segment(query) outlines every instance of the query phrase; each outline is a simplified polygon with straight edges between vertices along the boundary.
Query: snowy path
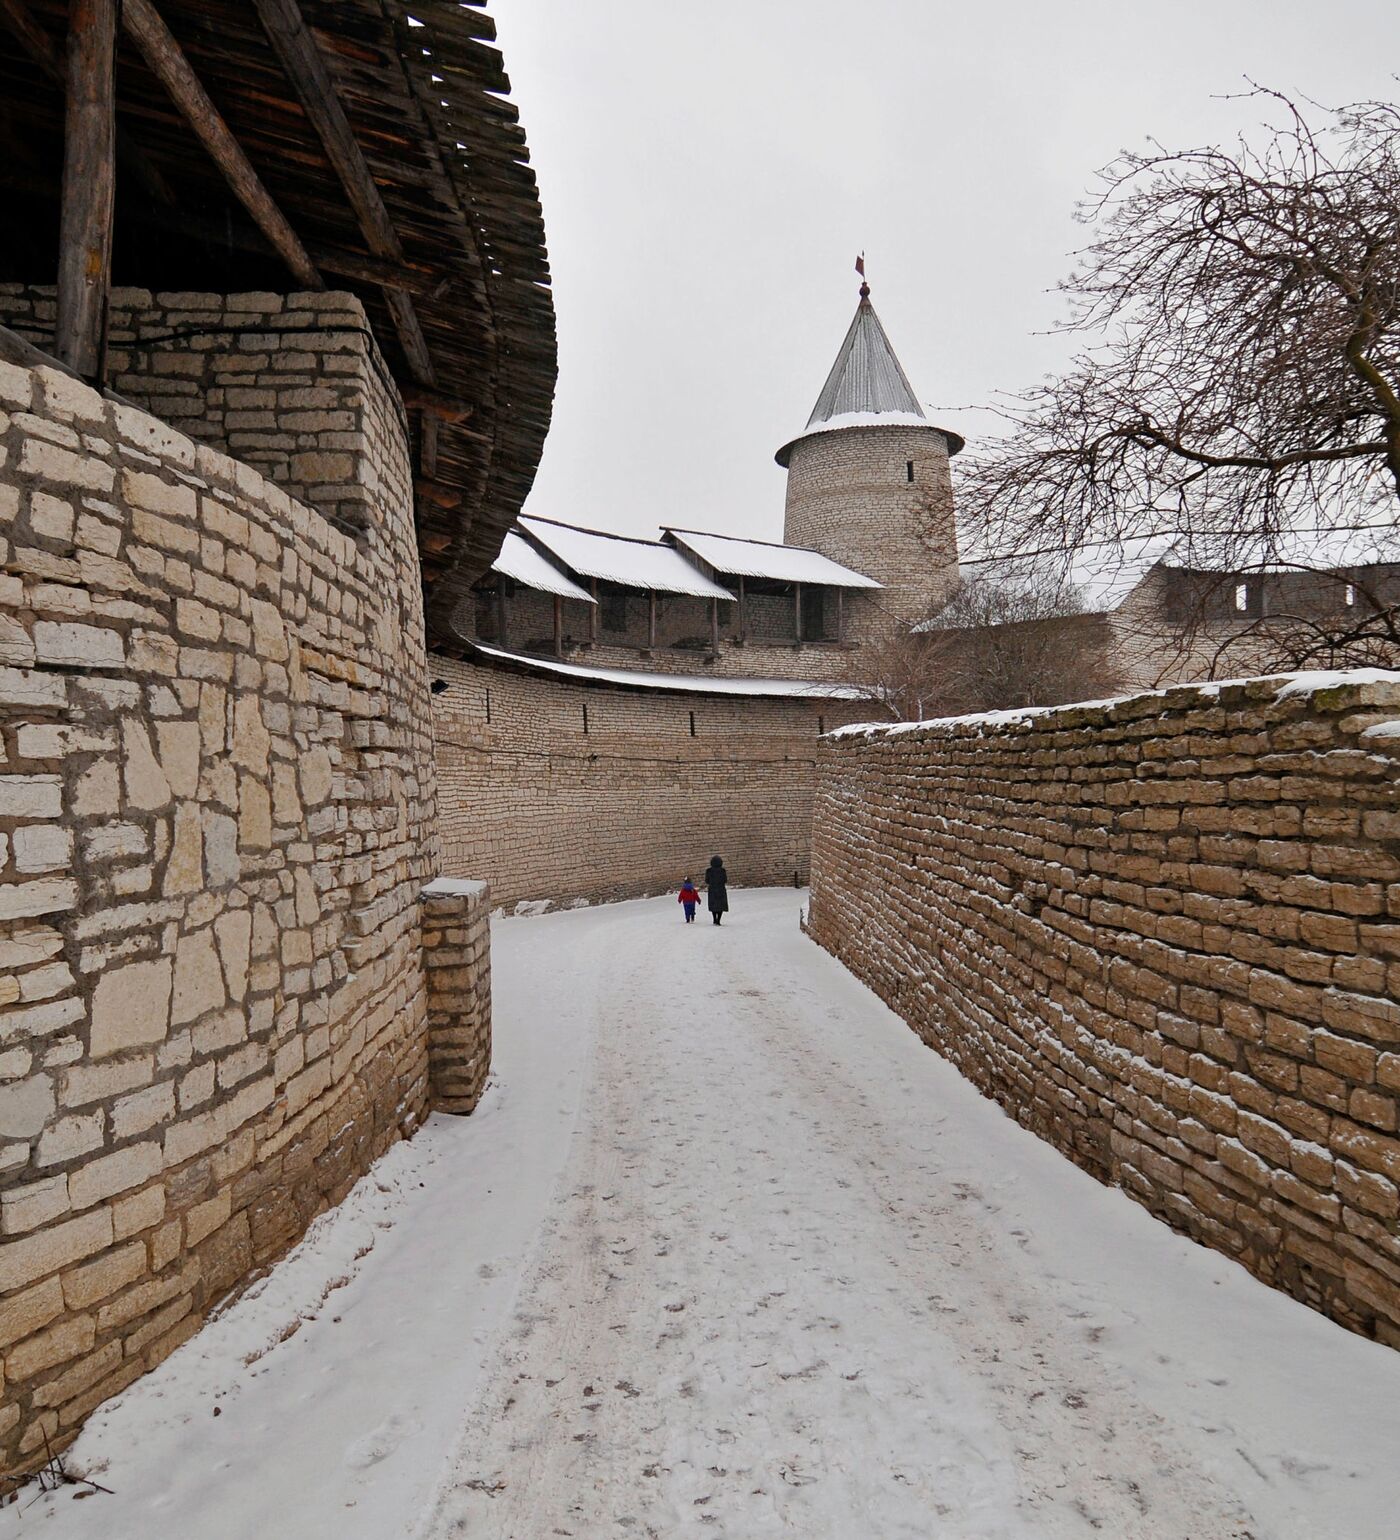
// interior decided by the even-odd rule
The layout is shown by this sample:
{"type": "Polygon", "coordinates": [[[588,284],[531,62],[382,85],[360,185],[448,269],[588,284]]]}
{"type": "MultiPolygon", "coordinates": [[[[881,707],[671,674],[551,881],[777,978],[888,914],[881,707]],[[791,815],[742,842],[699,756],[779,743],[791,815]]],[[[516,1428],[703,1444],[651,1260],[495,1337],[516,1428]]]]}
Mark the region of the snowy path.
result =
{"type": "Polygon", "coordinates": [[[364,1217],[338,1215],[252,1299],[192,1343],[98,1418],[77,1449],[119,1496],[41,1504],[0,1535],[341,1536],[348,1540],[637,1536],[865,1540],[1109,1536],[1132,1540],[1389,1540],[1400,1508],[1400,1355],[1355,1338],[1175,1235],[1009,1122],[797,930],[795,893],[738,893],[726,927],[682,926],[672,899],[503,922],[494,932],[499,1084],[466,1124],[440,1121],[375,1171],[388,1186],[376,1245],[307,1326],[245,1370],[239,1344],[266,1337],[345,1250],[364,1217]]]}

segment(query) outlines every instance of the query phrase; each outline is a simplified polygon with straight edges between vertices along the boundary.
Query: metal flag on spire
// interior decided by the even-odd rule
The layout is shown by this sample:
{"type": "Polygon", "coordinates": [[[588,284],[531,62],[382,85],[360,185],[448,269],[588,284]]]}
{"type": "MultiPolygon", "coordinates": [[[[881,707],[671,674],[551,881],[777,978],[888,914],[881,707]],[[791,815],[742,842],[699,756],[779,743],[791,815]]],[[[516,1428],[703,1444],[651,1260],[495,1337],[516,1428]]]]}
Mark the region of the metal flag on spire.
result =
{"type": "Polygon", "coordinates": [[[862,279],[859,291],[861,299],[867,299],[870,292],[869,286],[865,279],[865,261],[863,250],[856,259],[855,269],[862,279]]]}

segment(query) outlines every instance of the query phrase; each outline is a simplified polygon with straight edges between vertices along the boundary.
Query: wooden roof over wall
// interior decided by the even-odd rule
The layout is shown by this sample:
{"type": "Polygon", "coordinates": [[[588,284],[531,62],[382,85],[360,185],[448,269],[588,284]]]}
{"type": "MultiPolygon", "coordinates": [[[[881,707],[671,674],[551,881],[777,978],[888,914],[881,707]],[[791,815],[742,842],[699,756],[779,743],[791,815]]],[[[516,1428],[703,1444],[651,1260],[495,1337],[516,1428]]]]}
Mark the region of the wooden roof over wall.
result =
{"type": "MultiPolygon", "coordinates": [[[[524,137],[488,15],[472,0],[153,0],[156,12],[327,287],[352,289],[364,300],[378,340],[411,408],[419,475],[418,524],[431,631],[446,638],[451,609],[495,556],[531,485],[549,421],[556,370],[554,319],[542,215],[524,137]],[[316,80],[274,35],[287,15],[309,43],[353,139],[341,154],[361,157],[388,228],[366,217],[309,95],[316,80]]],[[[154,289],[287,291],[306,287],[274,251],[133,41],[129,19],[116,64],[118,142],[113,282],[154,289]]],[[[49,284],[56,270],[63,139],[62,65],[68,8],[64,0],[0,0],[0,194],[10,215],[0,253],[0,277],[49,284]]]]}

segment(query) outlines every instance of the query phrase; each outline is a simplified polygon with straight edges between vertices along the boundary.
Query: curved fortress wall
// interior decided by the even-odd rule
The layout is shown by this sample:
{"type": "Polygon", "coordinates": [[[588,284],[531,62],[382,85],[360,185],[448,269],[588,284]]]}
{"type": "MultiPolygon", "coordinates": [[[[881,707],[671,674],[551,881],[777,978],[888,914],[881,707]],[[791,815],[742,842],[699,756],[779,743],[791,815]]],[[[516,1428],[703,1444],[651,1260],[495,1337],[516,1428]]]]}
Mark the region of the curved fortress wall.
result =
{"type": "Polygon", "coordinates": [[[736,886],[790,885],[808,878],[812,796],[820,732],[869,714],[869,704],[608,687],[432,657],[429,670],[449,686],[433,700],[437,746],[438,818],[445,873],[487,878],[494,903],[510,906],[522,900],[605,901],[669,891],[687,874],[698,879],[712,854],[722,854],[736,886]]]}
{"type": "Polygon", "coordinates": [[[319,461],[318,499],[369,527],[354,540],[251,468],[49,368],[0,364],[0,1315],[0,1471],[19,1473],[68,1441],[88,1412],[190,1337],[213,1305],[286,1249],[428,1107],[431,1046],[457,1107],[471,1100],[469,1039],[484,1049],[484,970],[476,998],[462,984],[479,959],[485,897],[467,888],[433,894],[425,923],[419,890],[437,870],[432,745],[407,443],[355,300],[318,294],[301,301],[320,323],[298,354],[261,358],[272,398],[280,365],[295,393],[320,347],[336,384],[335,451],[319,461]]]}
{"type": "Polygon", "coordinates": [[[1189,1235],[1236,1258],[1257,1275],[1352,1328],[1400,1347],[1400,745],[1400,674],[1387,681],[1309,689],[1274,680],[1173,690],[1103,706],[1068,707],[1001,724],[969,718],[891,733],[853,734],[824,744],[816,809],[810,931],[1013,1118],[1189,1235]]]}

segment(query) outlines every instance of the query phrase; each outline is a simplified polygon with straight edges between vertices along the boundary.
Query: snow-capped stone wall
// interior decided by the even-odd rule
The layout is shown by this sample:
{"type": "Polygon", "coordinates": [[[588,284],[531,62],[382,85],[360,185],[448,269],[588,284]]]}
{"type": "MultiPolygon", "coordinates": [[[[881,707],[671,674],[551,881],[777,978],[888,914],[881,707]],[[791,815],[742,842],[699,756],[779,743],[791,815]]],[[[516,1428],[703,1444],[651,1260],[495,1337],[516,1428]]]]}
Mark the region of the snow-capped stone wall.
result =
{"type": "Polygon", "coordinates": [[[838,734],[825,742],[815,809],[810,931],[1009,1115],[1195,1238],[1236,1258],[1262,1278],[1358,1331],[1400,1345],[1400,675],[1373,672],[1179,688],[1114,703],[838,734]]]}
{"type": "MultiPolygon", "coordinates": [[[[432,744],[408,453],[401,417],[362,328],[336,353],[337,447],[322,490],[359,504],[369,528],[355,540],[251,468],[49,368],[0,363],[0,1353],[0,1475],[15,1475],[68,1441],[86,1414],[189,1338],[211,1307],[288,1248],[316,1213],[338,1200],[381,1151],[416,1125],[428,1106],[428,1008],[419,892],[437,871],[432,744]]],[[[263,349],[264,368],[306,371],[306,358],[263,349]]],[[[455,980],[442,968],[435,995],[440,1014],[455,980]]],[[[346,320],[337,297],[313,296],[329,305],[328,328],[346,320]]]]}

